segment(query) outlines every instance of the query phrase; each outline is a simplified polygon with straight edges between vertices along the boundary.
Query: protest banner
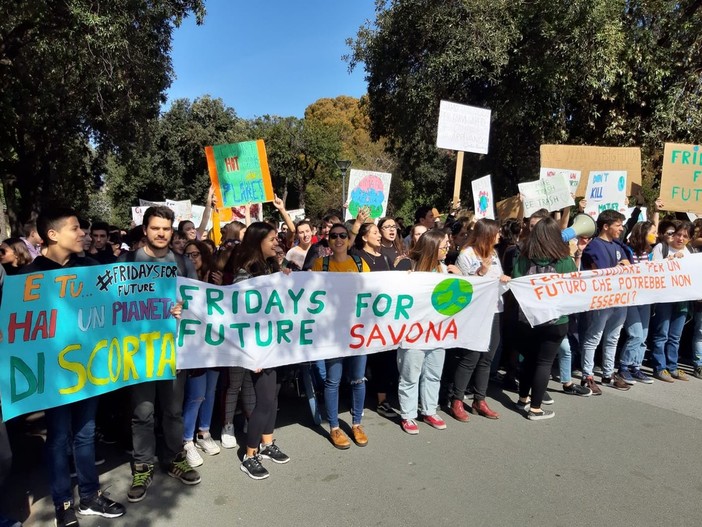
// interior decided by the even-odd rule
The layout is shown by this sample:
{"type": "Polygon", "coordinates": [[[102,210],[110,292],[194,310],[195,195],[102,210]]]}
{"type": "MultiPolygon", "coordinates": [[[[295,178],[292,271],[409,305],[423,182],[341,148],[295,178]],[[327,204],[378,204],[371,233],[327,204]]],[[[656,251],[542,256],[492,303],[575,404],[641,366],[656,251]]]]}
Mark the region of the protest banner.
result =
{"type": "Polygon", "coordinates": [[[494,201],[491,183],[491,176],[488,175],[481,178],[475,179],[471,182],[474,205],[475,217],[478,219],[486,218],[491,219],[495,219],[494,210],[494,201]]]}
{"type": "Polygon", "coordinates": [[[178,297],[184,301],[178,334],[178,369],[223,366],[242,366],[249,369],[265,368],[329,358],[373,353],[395,348],[422,349],[461,347],[485,351],[489,344],[491,323],[497,304],[498,280],[416,272],[411,274],[399,272],[349,273],[308,272],[285,275],[281,273],[254,278],[232,286],[218,286],[178,277],[178,297]]]}
{"type": "MultiPolygon", "coordinates": [[[[627,183],[626,196],[634,196],[641,187],[641,152],[639,147],[606,147],[563,145],[553,145],[545,144],[540,146],[540,167],[561,167],[565,169],[580,171],[582,175],[587,175],[594,171],[627,171],[627,183]]],[[[575,195],[579,197],[585,196],[587,179],[582,177],[575,195]]]]}
{"type": "Polygon", "coordinates": [[[138,207],[131,207],[131,214],[133,223],[138,226],[143,224],[143,216],[148,206],[140,206],[138,207]]]}
{"type": "Polygon", "coordinates": [[[611,268],[562,274],[542,274],[522,277],[511,280],[509,286],[530,323],[534,325],[546,323],[563,315],[607,308],[695,300],[702,298],[702,254],[694,254],[679,258],[645,262],[629,266],[622,265],[611,268]]]}
{"type": "Polygon", "coordinates": [[[352,219],[356,217],[360,209],[365,206],[369,208],[370,212],[371,218],[375,220],[384,216],[387,206],[392,175],[388,173],[351,169],[349,174],[348,191],[349,201],[345,216],[346,220],[352,219]]]}
{"type": "Polygon", "coordinates": [[[445,149],[482,154],[487,154],[488,150],[491,114],[491,110],[442,100],[440,104],[436,147],[445,149]]]}
{"type": "Polygon", "coordinates": [[[519,183],[518,186],[523,202],[524,210],[524,214],[527,218],[536,211],[540,209],[545,209],[549,211],[556,211],[574,205],[569,184],[565,174],[560,174],[555,176],[537,180],[531,182],[519,183]]]}
{"type": "Polygon", "coordinates": [[[540,170],[540,179],[564,176],[568,182],[571,194],[576,197],[581,177],[581,172],[577,170],[572,170],[553,168],[546,168],[542,167],[540,170]]]}
{"type": "Polygon", "coordinates": [[[524,209],[520,195],[515,195],[517,196],[510,197],[496,203],[496,210],[497,216],[500,221],[510,218],[523,219],[524,217],[524,209]]]}
{"type": "Polygon", "coordinates": [[[288,214],[294,223],[296,223],[300,221],[305,219],[306,215],[305,209],[293,209],[291,210],[287,210],[288,214]]]}
{"type": "Polygon", "coordinates": [[[223,208],[273,201],[274,196],[265,148],[263,140],[258,140],[231,144],[208,146],[205,150],[210,178],[215,190],[217,201],[223,208]]]}
{"type": "Polygon", "coordinates": [[[585,198],[587,202],[584,212],[595,219],[605,210],[615,210],[625,214],[628,208],[628,199],[626,193],[626,187],[627,173],[623,171],[611,171],[607,172],[590,172],[587,184],[585,198]]]}
{"type": "MultiPolygon", "coordinates": [[[[191,200],[174,200],[166,199],[166,206],[174,212],[175,219],[174,223],[176,227],[180,221],[189,220],[191,221],[193,216],[191,200]]],[[[199,223],[195,224],[195,226],[198,227],[199,223]]]]}
{"type": "Polygon", "coordinates": [[[145,200],[140,198],[139,201],[139,206],[144,208],[145,209],[152,206],[166,206],[166,201],[155,201],[145,200]]]}
{"type": "Polygon", "coordinates": [[[103,266],[73,268],[7,277],[4,286],[0,325],[4,338],[0,355],[0,388],[3,416],[6,420],[25,413],[67,404],[141,382],[174,378],[176,365],[175,322],[169,312],[175,298],[176,265],[136,263],[123,263],[103,266]]]}
{"type": "Polygon", "coordinates": [[[665,143],[660,195],[666,210],[671,211],[697,213],[702,213],[702,152],[699,145],[693,145],[673,143],[665,143]]]}

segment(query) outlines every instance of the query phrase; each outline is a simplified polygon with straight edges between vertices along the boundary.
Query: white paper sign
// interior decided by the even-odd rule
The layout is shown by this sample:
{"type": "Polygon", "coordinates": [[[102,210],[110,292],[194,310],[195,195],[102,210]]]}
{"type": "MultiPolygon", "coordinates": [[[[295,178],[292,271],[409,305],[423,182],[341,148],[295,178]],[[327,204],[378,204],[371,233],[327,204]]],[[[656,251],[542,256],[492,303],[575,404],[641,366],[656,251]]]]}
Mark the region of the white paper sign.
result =
{"type": "Polygon", "coordinates": [[[369,207],[371,218],[375,220],[384,216],[387,206],[392,175],[388,173],[351,169],[349,174],[348,189],[347,195],[349,201],[345,216],[346,220],[352,219],[356,217],[361,207],[369,207]]]}
{"type": "MultiPolygon", "coordinates": [[[[175,218],[174,224],[177,226],[180,221],[187,220],[192,220],[192,204],[190,200],[181,200],[177,201],[168,199],[166,201],[166,206],[174,212],[175,218]]],[[[197,226],[200,224],[196,224],[196,228],[197,226]]]]}
{"type": "Polygon", "coordinates": [[[592,217],[596,219],[601,212],[611,209],[616,210],[624,214],[628,206],[628,202],[626,194],[626,181],[627,171],[591,171],[589,177],[585,197],[587,201],[587,205],[584,212],[592,217]]]}
{"type": "Polygon", "coordinates": [[[440,105],[440,110],[437,133],[437,147],[452,150],[484,154],[488,153],[491,114],[491,110],[487,109],[454,103],[441,100],[440,105]]]}
{"type": "MultiPolygon", "coordinates": [[[[640,207],[640,211],[639,216],[637,220],[637,222],[642,222],[647,220],[647,208],[645,207],[640,207]]],[[[636,207],[628,207],[626,211],[624,213],[626,220],[624,221],[628,221],[631,217],[635,208],[636,207]]]]}
{"type": "Polygon", "coordinates": [[[289,215],[294,223],[298,223],[297,222],[305,219],[305,209],[293,209],[287,211],[289,215]]]}
{"type": "Polygon", "coordinates": [[[491,181],[491,176],[489,175],[476,179],[471,182],[475,214],[476,218],[480,219],[482,218],[495,219],[494,208],[494,202],[491,181]]]}
{"type": "Polygon", "coordinates": [[[131,207],[132,220],[136,226],[142,225],[143,221],[143,217],[144,213],[149,206],[140,206],[138,207],[131,207]]]}
{"type": "Polygon", "coordinates": [[[581,172],[577,170],[546,168],[540,168],[540,179],[542,179],[564,175],[569,183],[570,191],[573,195],[577,195],[577,191],[581,176],[581,172]]]}
{"type": "Polygon", "coordinates": [[[536,211],[544,208],[550,212],[563,209],[574,204],[571,194],[570,186],[565,174],[560,174],[555,176],[537,180],[532,182],[520,183],[518,185],[519,191],[522,197],[524,208],[524,214],[527,218],[536,211]]]}

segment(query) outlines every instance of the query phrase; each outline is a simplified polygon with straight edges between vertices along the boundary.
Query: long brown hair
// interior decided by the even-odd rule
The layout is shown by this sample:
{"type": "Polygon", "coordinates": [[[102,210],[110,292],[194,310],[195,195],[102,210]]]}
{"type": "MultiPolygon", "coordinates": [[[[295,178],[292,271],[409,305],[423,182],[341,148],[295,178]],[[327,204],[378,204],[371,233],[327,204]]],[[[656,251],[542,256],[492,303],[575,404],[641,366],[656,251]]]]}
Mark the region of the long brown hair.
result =
{"type": "Polygon", "coordinates": [[[472,247],[477,256],[481,258],[487,258],[492,256],[496,242],[496,238],[499,231],[499,224],[497,221],[483,218],[477,221],[474,225],[465,246],[472,247]]]}
{"type": "Polygon", "coordinates": [[[525,242],[524,248],[522,253],[524,257],[530,260],[558,260],[569,257],[570,253],[568,245],[562,241],[560,225],[550,216],[539,221],[532,229],[529,237],[525,242]]]}
{"type": "Polygon", "coordinates": [[[435,272],[433,271],[441,272],[442,270],[438,257],[438,251],[441,244],[446,239],[447,235],[443,230],[437,229],[431,229],[424,233],[410,251],[408,256],[414,262],[414,271],[435,272]]]}
{"type": "Polygon", "coordinates": [[[404,243],[402,237],[402,233],[396,220],[391,217],[382,217],[378,222],[378,228],[381,233],[381,238],[383,232],[382,228],[386,222],[391,221],[396,224],[396,235],[395,239],[392,243],[394,248],[399,255],[405,253],[405,248],[404,243]]]}
{"type": "Polygon", "coordinates": [[[649,221],[643,221],[635,224],[631,232],[628,245],[636,256],[642,256],[650,252],[652,245],[647,240],[648,232],[654,224],[649,221]]]}
{"type": "Polygon", "coordinates": [[[186,249],[191,246],[195,246],[200,254],[202,264],[198,271],[197,269],[198,279],[202,281],[208,281],[210,272],[213,268],[213,260],[211,248],[208,244],[198,240],[189,240],[185,245],[183,249],[183,253],[187,258],[186,249]]]}
{"type": "Polygon", "coordinates": [[[247,228],[242,241],[237,250],[232,252],[229,260],[225,266],[225,271],[235,274],[241,270],[245,271],[253,277],[268,274],[279,271],[279,265],[275,257],[265,258],[261,250],[261,244],[274,229],[270,224],[263,222],[254,222],[247,228]]]}

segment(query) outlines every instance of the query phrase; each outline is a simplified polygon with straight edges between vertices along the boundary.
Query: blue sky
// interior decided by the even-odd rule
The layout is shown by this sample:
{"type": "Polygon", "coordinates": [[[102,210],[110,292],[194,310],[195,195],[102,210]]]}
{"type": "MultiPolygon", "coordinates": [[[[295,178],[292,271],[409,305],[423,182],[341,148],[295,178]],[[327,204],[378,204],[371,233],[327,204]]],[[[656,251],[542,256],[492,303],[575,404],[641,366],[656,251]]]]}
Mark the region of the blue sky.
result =
{"type": "Polygon", "coordinates": [[[206,94],[223,99],[240,117],[249,118],[266,114],[302,117],[307,106],[320,98],[344,95],[359,97],[367,92],[362,65],[349,74],[347,65],[340,57],[349,51],[344,41],[349,37],[355,37],[358,28],[367,19],[374,19],[374,0],[319,0],[240,2],[236,0],[206,0],[207,14],[203,25],[197,26],[191,16],[174,33],[172,57],[176,78],[168,92],[167,109],[173,99],[181,98],[194,99],[206,94]]]}

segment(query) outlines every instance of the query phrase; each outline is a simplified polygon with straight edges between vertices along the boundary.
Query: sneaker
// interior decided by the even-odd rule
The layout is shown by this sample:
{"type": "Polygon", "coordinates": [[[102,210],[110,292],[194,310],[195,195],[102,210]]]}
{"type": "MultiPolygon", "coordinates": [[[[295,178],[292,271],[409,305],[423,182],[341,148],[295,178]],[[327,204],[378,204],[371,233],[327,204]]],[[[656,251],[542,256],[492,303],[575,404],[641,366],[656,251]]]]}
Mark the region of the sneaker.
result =
{"type": "Polygon", "coordinates": [[[438,416],[439,415],[433,414],[435,415],[423,415],[423,421],[428,424],[434,428],[438,430],[443,430],[447,428],[445,421],[438,416]]]}
{"type": "Polygon", "coordinates": [[[624,381],[619,375],[615,373],[612,377],[602,377],[601,384],[607,386],[623,391],[629,390],[632,387],[624,381]]]}
{"type": "Polygon", "coordinates": [[[574,383],[569,384],[571,385],[563,385],[563,392],[567,394],[580,396],[585,397],[592,395],[592,391],[587,387],[578,385],[574,383]]]}
{"type": "Polygon", "coordinates": [[[634,385],[636,384],[636,380],[630,372],[628,368],[620,368],[618,375],[626,384],[630,385],[634,385]]]}
{"type": "Polygon", "coordinates": [[[221,447],[229,449],[236,448],[238,447],[236,439],[234,432],[234,427],[233,423],[230,423],[223,426],[221,433],[221,447]]]}
{"type": "Polygon", "coordinates": [[[245,455],[240,468],[246,474],[253,479],[260,480],[267,478],[270,474],[261,463],[261,456],[257,454],[252,457],[249,457],[245,455]]]}
{"type": "Polygon", "coordinates": [[[695,367],[693,372],[693,376],[699,379],[702,379],[702,366],[697,366],[699,367],[695,367]]]}
{"type": "Polygon", "coordinates": [[[690,380],[689,379],[687,375],[684,371],[680,369],[675,369],[677,370],[671,370],[670,373],[671,377],[672,377],[677,380],[686,382],[690,380]]]}
{"type": "Polygon", "coordinates": [[[593,376],[585,376],[581,381],[581,386],[584,386],[590,389],[592,395],[595,396],[601,395],[602,393],[601,389],[597,385],[594,380],[593,376]]]}
{"type": "Polygon", "coordinates": [[[376,412],[380,415],[387,418],[392,418],[396,417],[396,413],[387,401],[384,401],[377,405],[376,412]]]}
{"type": "Polygon", "coordinates": [[[550,394],[546,391],[543,396],[542,403],[542,404],[546,405],[550,405],[554,404],[554,401],[550,394]]]}
{"type": "Polygon", "coordinates": [[[530,411],[531,405],[531,400],[527,400],[526,402],[523,402],[518,399],[515,404],[516,409],[519,411],[526,412],[530,411]]]}
{"type": "Polygon", "coordinates": [[[353,425],[352,428],[352,436],[357,446],[362,447],[366,446],[368,443],[368,438],[362,426],[360,425],[353,425]]]}
{"type": "Polygon", "coordinates": [[[534,421],[543,420],[549,419],[555,417],[555,412],[550,410],[543,410],[540,412],[535,412],[530,409],[527,415],[527,419],[534,421]]]}
{"type": "Polygon", "coordinates": [[[219,446],[217,445],[209,432],[203,432],[197,434],[196,441],[196,447],[211,456],[219,454],[221,450],[219,446]]]}
{"type": "Polygon", "coordinates": [[[141,501],[145,498],[148,488],[152,482],[153,478],[153,465],[147,464],[142,464],[134,463],[132,466],[133,481],[127,495],[128,501],[133,503],[141,501]]]}
{"type": "Polygon", "coordinates": [[[201,483],[201,477],[198,472],[191,467],[187,461],[185,452],[179,452],[170,464],[168,471],[168,475],[176,479],[178,479],[186,485],[195,485],[201,483]]]}
{"type": "Polygon", "coordinates": [[[645,384],[653,384],[654,380],[638,368],[630,369],[631,376],[638,382],[645,384]]]}
{"type": "Polygon", "coordinates": [[[671,383],[675,382],[674,381],[674,380],[666,368],[663,370],[654,372],[654,378],[655,378],[664,382],[671,383]]]}
{"type": "Polygon", "coordinates": [[[201,466],[204,462],[193,442],[194,441],[189,441],[183,444],[183,448],[186,454],[186,460],[188,464],[192,467],[196,467],[201,466]]]}
{"type": "Polygon", "coordinates": [[[420,432],[417,424],[414,420],[410,419],[402,419],[401,424],[402,430],[411,435],[416,435],[420,432]]]}
{"type": "Polygon", "coordinates": [[[79,523],[76,517],[73,504],[69,501],[63,503],[63,505],[56,507],[55,512],[55,527],[78,527],[79,523]]]}
{"type": "Polygon", "coordinates": [[[115,518],[123,516],[125,513],[125,507],[119,503],[109,499],[105,493],[99,491],[90,500],[81,500],[78,510],[78,514],[85,516],[93,515],[108,518],[115,518]]]}
{"type": "Polygon", "coordinates": [[[269,459],[274,462],[280,464],[286,463],[290,461],[290,457],[281,451],[277,445],[275,445],[275,439],[271,444],[267,445],[261,444],[259,454],[261,458],[265,459],[269,459]]]}

